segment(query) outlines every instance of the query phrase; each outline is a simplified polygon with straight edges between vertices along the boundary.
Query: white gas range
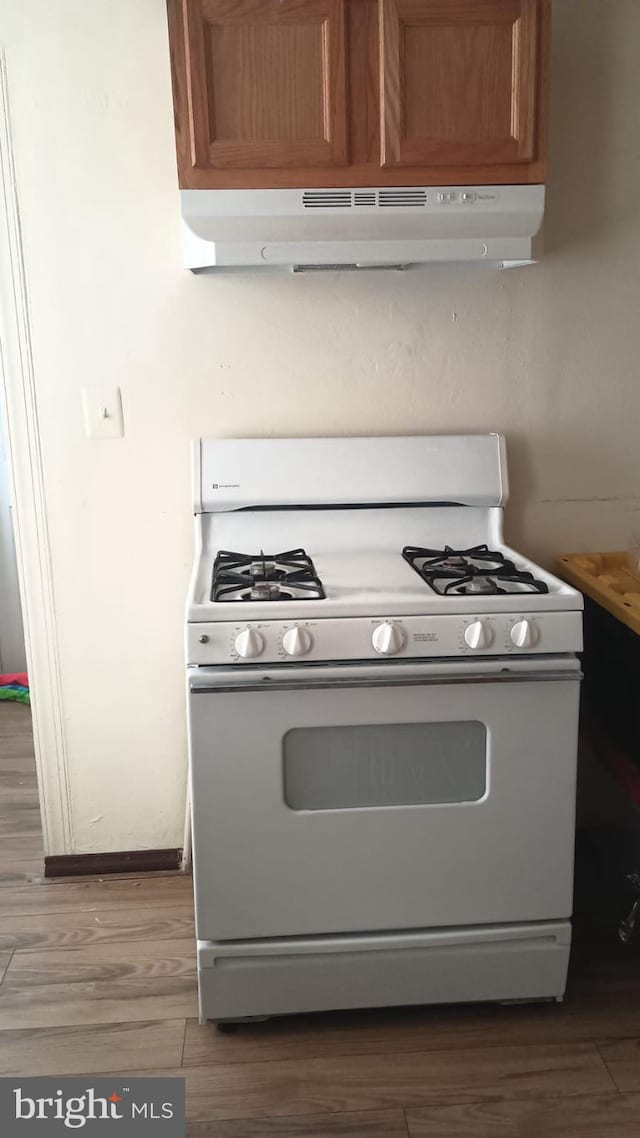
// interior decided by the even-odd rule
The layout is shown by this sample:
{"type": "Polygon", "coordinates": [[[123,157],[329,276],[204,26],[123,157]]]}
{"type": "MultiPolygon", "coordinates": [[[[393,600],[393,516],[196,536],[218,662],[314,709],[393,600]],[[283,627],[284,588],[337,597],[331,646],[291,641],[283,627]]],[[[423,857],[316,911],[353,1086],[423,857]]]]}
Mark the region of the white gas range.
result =
{"type": "Polygon", "coordinates": [[[576,751],[582,626],[581,595],[504,545],[501,526],[507,490],[503,439],[496,435],[389,438],[200,441],[194,448],[196,554],[187,607],[186,643],[194,866],[201,1018],[220,1022],[329,1008],[489,999],[562,998],[570,946],[576,751]]]}

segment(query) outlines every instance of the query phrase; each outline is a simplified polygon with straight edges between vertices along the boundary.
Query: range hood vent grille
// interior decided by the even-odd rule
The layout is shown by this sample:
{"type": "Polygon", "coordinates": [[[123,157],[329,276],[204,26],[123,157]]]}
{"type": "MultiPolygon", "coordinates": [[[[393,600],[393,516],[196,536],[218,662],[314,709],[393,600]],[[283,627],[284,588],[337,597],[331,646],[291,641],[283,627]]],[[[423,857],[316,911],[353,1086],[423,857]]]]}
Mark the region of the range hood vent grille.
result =
{"type": "Polygon", "coordinates": [[[319,208],[323,209],[332,208],[350,208],[352,204],[352,195],[350,191],[328,191],[307,191],[303,193],[303,206],[306,208],[319,208]]]}
{"type": "Polygon", "coordinates": [[[416,189],[390,189],[388,190],[380,190],[378,196],[378,204],[382,207],[393,207],[397,208],[408,207],[424,207],[427,203],[427,195],[424,190],[416,189]]]}
{"type": "Polygon", "coordinates": [[[343,190],[330,190],[304,191],[302,197],[304,209],[321,209],[362,207],[413,208],[426,206],[428,198],[426,191],[422,189],[401,188],[391,189],[353,191],[343,190]]]}

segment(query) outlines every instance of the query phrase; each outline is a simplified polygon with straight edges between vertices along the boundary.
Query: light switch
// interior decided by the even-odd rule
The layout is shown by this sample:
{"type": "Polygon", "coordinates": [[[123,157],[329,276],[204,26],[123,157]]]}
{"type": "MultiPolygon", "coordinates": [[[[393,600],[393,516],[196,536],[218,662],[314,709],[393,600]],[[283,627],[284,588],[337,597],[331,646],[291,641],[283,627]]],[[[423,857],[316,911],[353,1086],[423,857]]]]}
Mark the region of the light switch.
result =
{"type": "Polygon", "coordinates": [[[83,388],[82,394],[86,433],[90,439],[105,439],[122,437],[124,433],[121,393],[119,387],[92,386],[83,388]]]}

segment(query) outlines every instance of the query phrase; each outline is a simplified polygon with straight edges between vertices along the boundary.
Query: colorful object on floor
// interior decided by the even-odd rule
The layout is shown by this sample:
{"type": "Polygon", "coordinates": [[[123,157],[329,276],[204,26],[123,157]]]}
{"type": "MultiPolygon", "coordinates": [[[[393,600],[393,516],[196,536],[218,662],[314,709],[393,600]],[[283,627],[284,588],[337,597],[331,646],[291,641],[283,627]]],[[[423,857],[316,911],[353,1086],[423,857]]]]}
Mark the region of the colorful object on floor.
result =
{"type": "Polygon", "coordinates": [[[0,674],[0,701],[6,700],[10,700],[22,702],[26,704],[30,704],[30,697],[27,673],[11,673],[7,674],[0,674]]]}

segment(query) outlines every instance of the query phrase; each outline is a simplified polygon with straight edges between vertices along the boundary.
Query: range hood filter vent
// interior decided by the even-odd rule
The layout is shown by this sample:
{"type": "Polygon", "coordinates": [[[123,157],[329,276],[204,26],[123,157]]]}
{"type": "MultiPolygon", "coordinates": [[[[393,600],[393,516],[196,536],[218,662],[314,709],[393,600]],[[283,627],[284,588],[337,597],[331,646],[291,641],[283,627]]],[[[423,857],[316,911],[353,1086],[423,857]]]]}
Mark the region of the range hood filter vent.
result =
{"type": "Polygon", "coordinates": [[[381,207],[393,207],[397,208],[408,207],[424,207],[427,203],[427,196],[426,191],[419,189],[390,189],[388,190],[380,190],[378,194],[378,205],[381,207]]]}
{"type": "Polygon", "coordinates": [[[332,208],[350,208],[352,204],[352,195],[350,191],[345,192],[341,191],[307,191],[303,193],[303,206],[308,209],[311,208],[319,208],[323,209],[332,208]]]}
{"type": "Polygon", "coordinates": [[[307,209],[351,208],[355,206],[404,208],[409,207],[424,207],[427,203],[427,192],[422,189],[399,188],[393,189],[358,191],[353,192],[336,190],[316,191],[304,191],[302,197],[303,207],[307,209]]]}

